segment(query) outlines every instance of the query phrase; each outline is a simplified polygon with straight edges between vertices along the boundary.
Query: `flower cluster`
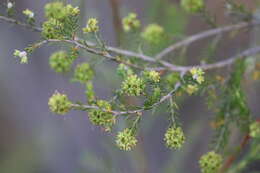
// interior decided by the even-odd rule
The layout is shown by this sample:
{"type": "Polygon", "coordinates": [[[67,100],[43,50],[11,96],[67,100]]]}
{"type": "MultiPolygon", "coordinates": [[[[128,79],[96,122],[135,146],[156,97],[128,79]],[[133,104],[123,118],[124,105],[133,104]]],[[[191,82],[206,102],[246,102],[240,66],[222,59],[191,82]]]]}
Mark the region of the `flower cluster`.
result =
{"type": "Polygon", "coordinates": [[[164,139],[165,142],[167,147],[171,149],[180,149],[184,143],[185,141],[185,137],[183,132],[181,128],[179,127],[172,127],[168,128],[165,134],[164,139]]]}
{"type": "Polygon", "coordinates": [[[204,7],[204,0],[181,0],[181,5],[187,12],[194,13],[201,11],[204,7]]]}
{"type": "Polygon", "coordinates": [[[65,5],[61,2],[53,2],[45,5],[45,15],[48,19],[52,18],[60,21],[64,21],[67,17],[71,16],[75,16],[79,15],[80,11],[78,7],[72,7],[70,4],[66,5],[65,5]]]}
{"type": "Polygon", "coordinates": [[[60,31],[60,29],[64,27],[63,23],[60,22],[55,19],[52,18],[48,20],[43,23],[42,28],[42,33],[41,33],[43,38],[48,39],[60,39],[60,40],[64,38],[64,37],[60,31]]]}
{"type": "Polygon", "coordinates": [[[106,131],[110,131],[112,126],[115,124],[116,120],[115,116],[111,113],[112,108],[111,107],[111,106],[107,101],[103,100],[98,100],[96,104],[100,109],[94,109],[90,110],[88,115],[90,120],[92,123],[92,124],[104,127],[106,131]]]}
{"type": "Polygon", "coordinates": [[[164,37],[165,33],[163,28],[157,24],[151,24],[147,26],[141,34],[142,38],[148,42],[152,44],[159,44],[164,37]]]}
{"type": "Polygon", "coordinates": [[[63,115],[69,112],[71,108],[71,103],[67,96],[58,92],[55,92],[49,99],[48,105],[49,105],[50,110],[54,113],[63,115]]]}
{"type": "Polygon", "coordinates": [[[90,18],[87,22],[87,23],[86,27],[82,29],[84,33],[97,32],[99,31],[98,20],[95,18],[90,18]]]}
{"type": "Polygon", "coordinates": [[[201,157],[199,161],[199,163],[201,170],[202,173],[217,173],[219,170],[221,168],[223,159],[221,155],[216,153],[214,152],[216,151],[211,151],[201,157]]]}
{"type": "Polygon", "coordinates": [[[133,70],[124,64],[119,64],[118,68],[117,69],[117,74],[122,77],[124,78],[128,76],[133,74],[133,70]]]}
{"type": "Polygon", "coordinates": [[[74,81],[77,81],[81,83],[86,83],[91,80],[93,79],[94,73],[89,64],[87,63],[83,63],[78,65],[77,66],[74,73],[74,81]]]}
{"type": "Polygon", "coordinates": [[[134,74],[135,75],[131,75],[127,76],[127,78],[123,81],[122,85],[122,89],[124,93],[125,93],[129,96],[140,96],[143,92],[145,88],[145,84],[143,80],[144,79],[139,78],[138,76],[134,74]]]}
{"type": "Polygon", "coordinates": [[[202,69],[198,68],[192,68],[190,71],[191,75],[192,73],[192,78],[200,84],[202,84],[202,81],[203,83],[205,79],[204,78],[204,71],[202,69]]]}
{"type": "Polygon", "coordinates": [[[123,26],[124,31],[127,32],[138,29],[140,26],[140,22],[137,18],[137,14],[133,13],[129,13],[128,16],[127,16],[122,20],[123,26]]]}
{"type": "Polygon", "coordinates": [[[253,138],[260,138],[260,122],[254,122],[250,124],[250,136],[253,138]]]}
{"type": "Polygon", "coordinates": [[[128,151],[132,150],[132,148],[136,146],[137,142],[137,140],[133,131],[134,130],[132,130],[128,128],[127,128],[122,131],[123,132],[118,132],[117,136],[116,137],[116,143],[118,147],[122,150],[128,151]]]}
{"type": "Polygon", "coordinates": [[[27,52],[25,51],[23,51],[15,50],[13,54],[15,57],[19,57],[20,59],[20,63],[23,64],[27,64],[28,62],[27,52]]]}
{"type": "Polygon", "coordinates": [[[160,74],[157,72],[153,70],[151,71],[144,71],[144,74],[145,78],[153,82],[158,83],[160,80],[160,74]]]}
{"type": "Polygon", "coordinates": [[[29,18],[29,19],[33,19],[34,18],[34,14],[31,10],[27,9],[23,11],[23,14],[29,18]]]}
{"type": "Polygon", "coordinates": [[[80,12],[78,7],[73,7],[70,5],[65,5],[61,2],[53,2],[45,5],[45,16],[46,16],[48,20],[44,22],[42,28],[43,28],[42,32],[42,36],[46,39],[64,39],[67,37],[72,37],[73,35],[76,31],[78,24],[77,22],[78,16],[80,12]]]}
{"type": "Polygon", "coordinates": [[[69,58],[67,53],[64,51],[59,51],[54,53],[50,56],[49,63],[50,67],[58,73],[62,73],[67,72],[70,70],[72,62],[70,58],[69,58]]]}

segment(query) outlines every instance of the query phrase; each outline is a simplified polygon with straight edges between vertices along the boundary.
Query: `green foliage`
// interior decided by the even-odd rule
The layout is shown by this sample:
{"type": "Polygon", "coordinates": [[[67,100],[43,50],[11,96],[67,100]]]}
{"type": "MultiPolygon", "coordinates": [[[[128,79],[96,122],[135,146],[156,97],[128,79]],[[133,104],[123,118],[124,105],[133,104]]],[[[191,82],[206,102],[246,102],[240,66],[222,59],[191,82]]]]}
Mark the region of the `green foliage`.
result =
{"type": "Polygon", "coordinates": [[[260,138],[260,122],[254,122],[250,124],[250,133],[249,133],[252,138],[260,138]]]}
{"type": "Polygon", "coordinates": [[[123,78],[127,78],[126,77],[133,74],[134,73],[133,70],[124,64],[119,64],[117,70],[117,74],[123,78]]]}
{"type": "Polygon", "coordinates": [[[70,5],[69,4],[65,6],[62,2],[53,2],[45,5],[45,15],[47,19],[48,20],[43,23],[43,29],[42,34],[43,38],[48,39],[68,39],[73,38],[78,28],[78,23],[79,11],[78,7],[75,7],[75,8],[70,5]]]}
{"type": "Polygon", "coordinates": [[[201,170],[202,173],[218,173],[218,172],[222,165],[223,159],[221,155],[216,153],[214,152],[216,151],[211,151],[201,157],[199,161],[199,163],[201,170]]]}
{"type": "MultiPolygon", "coordinates": [[[[185,135],[182,129],[178,114],[179,99],[185,92],[189,95],[209,93],[210,97],[207,101],[216,113],[215,120],[212,124],[216,134],[213,138],[215,146],[213,150],[202,156],[199,162],[202,173],[217,173],[222,165],[223,157],[215,152],[224,153],[232,131],[231,125],[235,124],[239,128],[240,132],[249,135],[254,140],[247,157],[238,170],[244,169],[244,164],[259,157],[256,153],[259,152],[259,137],[260,131],[259,122],[252,121],[244,91],[241,84],[246,70],[246,64],[243,59],[236,62],[232,72],[227,78],[219,77],[210,78],[212,74],[207,71],[228,66],[234,63],[234,59],[221,61],[220,63],[200,64],[193,67],[188,65],[178,66],[176,61],[169,56],[167,60],[161,59],[167,57],[164,51],[158,51],[167,46],[166,52],[173,49],[172,55],[179,57],[178,59],[183,59],[190,41],[196,37],[187,38],[187,40],[173,45],[168,44],[176,42],[177,38],[184,35],[186,21],[184,11],[177,7],[181,5],[187,13],[200,13],[212,27],[217,25],[207,11],[203,0],[183,0],[178,4],[167,1],[153,0],[154,4],[158,5],[156,12],[160,11],[144,29],[140,32],[141,23],[134,12],[122,19],[122,27],[125,32],[125,38],[132,38],[126,41],[127,50],[119,48],[109,47],[101,38],[99,22],[96,18],[90,18],[84,28],[80,29],[78,21],[80,14],[79,8],[57,1],[46,4],[44,10],[46,19],[43,23],[41,30],[34,25],[35,13],[28,9],[23,11],[28,23],[8,19],[13,23],[28,27],[41,32],[43,40],[30,45],[22,51],[15,50],[14,55],[23,63],[28,63],[28,55],[41,46],[50,42],[63,42],[68,50],[55,52],[49,57],[49,64],[52,69],[59,73],[67,72],[74,68],[73,81],[84,84],[87,105],[80,102],[72,103],[65,94],[55,92],[50,98],[48,104],[51,111],[57,114],[67,114],[72,108],[88,112],[89,121],[94,125],[99,126],[110,132],[115,129],[118,117],[121,116],[126,119],[126,128],[116,135],[116,144],[121,150],[130,151],[137,145],[137,133],[143,112],[150,110],[154,113],[163,104],[167,104],[167,109],[163,110],[168,114],[169,127],[165,133],[164,138],[165,145],[171,149],[180,149],[185,143],[185,135]],[[90,65],[102,63],[106,60],[111,60],[119,64],[116,71],[122,80],[121,86],[114,90],[114,95],[109,101],[101,100],[96,96],[93,83],[94,69],[90,65]],[[78,57],[81,49],[94,55],[91,64],[84,62],[73,67],[74,60],[78,57]],[[84,38],[78,38],[85,32],[84,38]],[[135,52],[128,51],[134,47],[135,52]],[[156,56],[164,53],[164,57],[156,56]],[[92,37],[92,41],[85,38],[92,37]],[[179,47],[181,52],[175,51],[179,47]],[[139,101],[134,103],[131,99],[139,101]]],[[[229,10],[248,15],[246,9],[231,3],[233,0],[228,0],[229,10]]],[[[7,1],[7,15],[11,17],[14,13],[14,3],[7,1]]],[[[213,55],[217,45],[218,39],[210,46],[209,55],[213,55]]]]}
{"type": "Polygon", "coordinates": [[[219,110],[215,122],[220,125],[217,127],[217,131],[216,150],[218,150],[222,148],[227,144],[229,136],[230,130],[230,126],[232,123],[236,123],[241,130],[245,132],[248,132],[250,122],[251,118],[249,109],[247,105],[245,95],[241,85],[241,82],[243,78],[243,75],[245,71],[245,66],[246,68],[244,61],[238,61],[236,64],[235,69],[232,73],[228,81],[226,86],[223,90],[220,98],[218,99],[221,101],[219,110]]]}
{"type": "Polygon", "coordinates": [[[164,139],[166,146],[171,149],[180,149],[183,145],[185,141],[185,137],[183,132],[181,128],[179,127],[171,127],[169,128],[168,128],[165,134],[164,139]]]}
{"type": "Polygon", "coordinates": [[[118,132],[117,136],[116,137],[116,143],[118,147],[122,150],[128,151],[133,149],[132,148],[136,146],[137,142],[137,140],[135,136],[134,131],[131,129],[127,128],[122,131],[123,132],[118,132]]]}
{"type": "Polygon", "coordinates": [[[63,115],[69,112],[71,108],[71,103],[67,96],[64,94],[58,93],[60,92],[55,92],[50,98],[48,103],[50,110],[54,113],[58,114],[63,115]]]}

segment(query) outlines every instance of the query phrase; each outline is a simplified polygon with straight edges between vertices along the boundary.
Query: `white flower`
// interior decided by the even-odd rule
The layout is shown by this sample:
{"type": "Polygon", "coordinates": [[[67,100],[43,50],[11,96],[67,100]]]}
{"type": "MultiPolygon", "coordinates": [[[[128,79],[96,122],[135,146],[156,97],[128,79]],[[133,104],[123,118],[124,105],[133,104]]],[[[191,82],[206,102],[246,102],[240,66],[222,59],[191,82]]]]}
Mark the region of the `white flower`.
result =
{"type": "Polygon", "coordinates": [[[7,4],[7,8],[10,9],[14,6],[13,3],[9,2],[7,4]]]}
{"type": "Polygon", "coordinates": [[[23,64],[27,64],[28,62],[27,52],[25,51],[23,51],[15,50],[13,54],[15,56],[20,58],[20,63],[23,64]]]}
{"type": "Polygon", "coordinates": [[[22,51],[21,53],[20,51],[19,57],[24,58],[22,57],[27,57],[27,52],[26,51],[22,51]]]}

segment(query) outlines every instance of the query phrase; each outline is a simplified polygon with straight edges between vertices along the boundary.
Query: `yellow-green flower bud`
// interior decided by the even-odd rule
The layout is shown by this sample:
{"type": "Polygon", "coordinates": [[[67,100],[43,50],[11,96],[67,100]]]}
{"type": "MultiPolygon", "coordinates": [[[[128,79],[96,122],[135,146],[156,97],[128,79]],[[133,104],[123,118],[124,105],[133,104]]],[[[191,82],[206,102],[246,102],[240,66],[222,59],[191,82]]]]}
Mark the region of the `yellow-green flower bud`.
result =
{"type": "Polygon", "coordinates": [[[88,115],[90,120],[92,124],[104,127],[106,131],[110,131],[112,126],[114,125],[116,121],[116,117],[111,113],[111,105],[106,101],[102,100],[98,100],[97,103],[97,105],[100,109],[101,110],[97,109],[90,110],[88,115]]]}
{"type": "Polygon", "coordinates": [[[137,140],[134,133],[131,129],[127,128],[122,131],[123,132],[118,132],[117,136],[116,137],[116,145],[122,150],[128,151],[132,150],[132,148],[136,146],[137,142],[137,140]]]}
{"type": "Polygon", "coordinates": [[[123,28],[125,32],[129,32],[129,31],[138,29],[140,26],[140,22],[137,18],[137,14],[133,13],[129,13],[127,17],[126,15],[125,19],[124,17],[122,21],[123,24],[123,28]]]}
{"type": "Polygon", "coordinates": [[[49,63],[50,67],[58,73],[62,73],[67,72],[71,69],[72,60],[68,57],[68,54],[64,51],[59,51],[54,53],[50,56],[49,63]]]}
{"type": "Polygon", "coordinates": [[[50,18],[50,19],[44,22],[42,28],[42,32],[41,34],[44,39],[64,39],[64,36],[60,33],[60,29],[63,28],[63,24],[55,19],[54,18],[50,18]]]}
{"type": "Polygon", "coordinates": [[[189,85],[191,84],[187,85],[187,88],[186,86],[185,90],[189,95],[193,95],[192,94],[198,91],[198,86],[196,85],[189,85]]]}
{"type": "Polygon", "coordinates": [[[204,7],[204,0],[181,0],[181,5],[187,12],[194,13],[201,11],[204,7]]]}
{"type": "Polygon", "coordinates": [[[34,18],[34,14],[31,10],[27,9],[23,11],[23,14],[29,18],[34,18]]]}
{"type": "Polygon", "coordinates": [[[74,81],[77,81],[81,83],[86,83],[91,80],[93,79],[94,73],[89,64],[87,63],[82,63],[84,64],[79,64],[76,68],[74,74],[74,81]]]}
{"type": "Polygon", "coordinates": [[[192,73],[192,78],[198,82],[200,85],[203,81],[204,83],[205,78],[204,80],[204,71],[202,69],[198,68],[192,68],[190,71],[191,75],[192,73]]]}
{"type": "Polygon", "coordinates": [[[253,138],[260,138],[260,122],[254,122],[250,124],[250,136],[253,138]]]}
{"type": "Polygon", "coordinates": [[[122,84],[122,88],[123,92],[127,94],[129,96],[140,96],[143,92],[145,88],[145,84],[143,80],[140,78],[136,76],[138,75],[129,75],[122,84]]]}
{"type": "Polygon", "coordinates": [[[164,139],[166,146],[171,149],[180,149],[183,145],[185,141],[185,137],[183,132],[181,128],[182,127],[171,127],[169,128],[168,128],[165,134],[164,139]]]}
{"type": "Polygon", "coordinates": [[[145,78],[146,78],[151,81],[157,83],[160,81],[160,74],[157,72],[153,70],[151,71],[144,71],[144,74],[145,78]]]}
{"type": "Polygon", "coordinates": [[[200,168],[202,173],[217,173],[219,170],[221,168],[223,159],[221,155],[216,153],[214,152],[216,151],[211,151],[201,157],[199,161],[200,168]]]}
{"type": "Polygon", "coordinates": [[[97,32],[99,31],[98,20],[95,18],[90,18],[87,22],[87,23],[86,27],[82,29],[84,33],[97,32]]]}
{"type": "Polygon", "coordinates": [[[55,92],[50,98],[48,103],[50,110],[54,113],[63,115],[69,112],[71,108],[71,103],[67,96],[64,94],[58,93],[60,92],[55,92]]]}
{"type": "Polygon", "coordinates": [[[164,28],[163,28],[160,26],[156,24],[151,24],[147,26],[141,34],[142,38],[148,42],[152,44],[158,44],[164,39],[165,33],[164,28]]]}
{"type": "Polygon", "coordinates": [[[124,64],[119,64],[118,68],[117,69],[117,74],[124,78],[128,76],[128,75],[132,75],[133,74],[133,70],[124,64]]]}

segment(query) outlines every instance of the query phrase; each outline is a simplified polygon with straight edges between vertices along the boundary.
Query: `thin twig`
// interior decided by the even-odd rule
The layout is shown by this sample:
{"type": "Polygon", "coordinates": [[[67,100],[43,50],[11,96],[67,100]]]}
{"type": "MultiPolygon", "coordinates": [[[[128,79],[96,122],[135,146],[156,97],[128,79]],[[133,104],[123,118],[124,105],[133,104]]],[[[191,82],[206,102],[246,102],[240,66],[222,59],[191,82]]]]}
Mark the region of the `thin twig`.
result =
{"type": "Polygon", "coordinates": [[[170,53],[181,47],[185,47],[196,41],[204,39],[209,37],[212,36],[225,33],[225,32],[229,32],[235,30],[237,30],[251,26],[258,25],[260,24],[260,21],[253,21],[251,22],[242,22],[237,24],[221,27],[218,28],[205,31],[199,33],[188,37],[185,39],[170,46],[165,49],[158,54],[156,55],[155,59],[159,60],[160,59],[161,59],[170,53]]]}

